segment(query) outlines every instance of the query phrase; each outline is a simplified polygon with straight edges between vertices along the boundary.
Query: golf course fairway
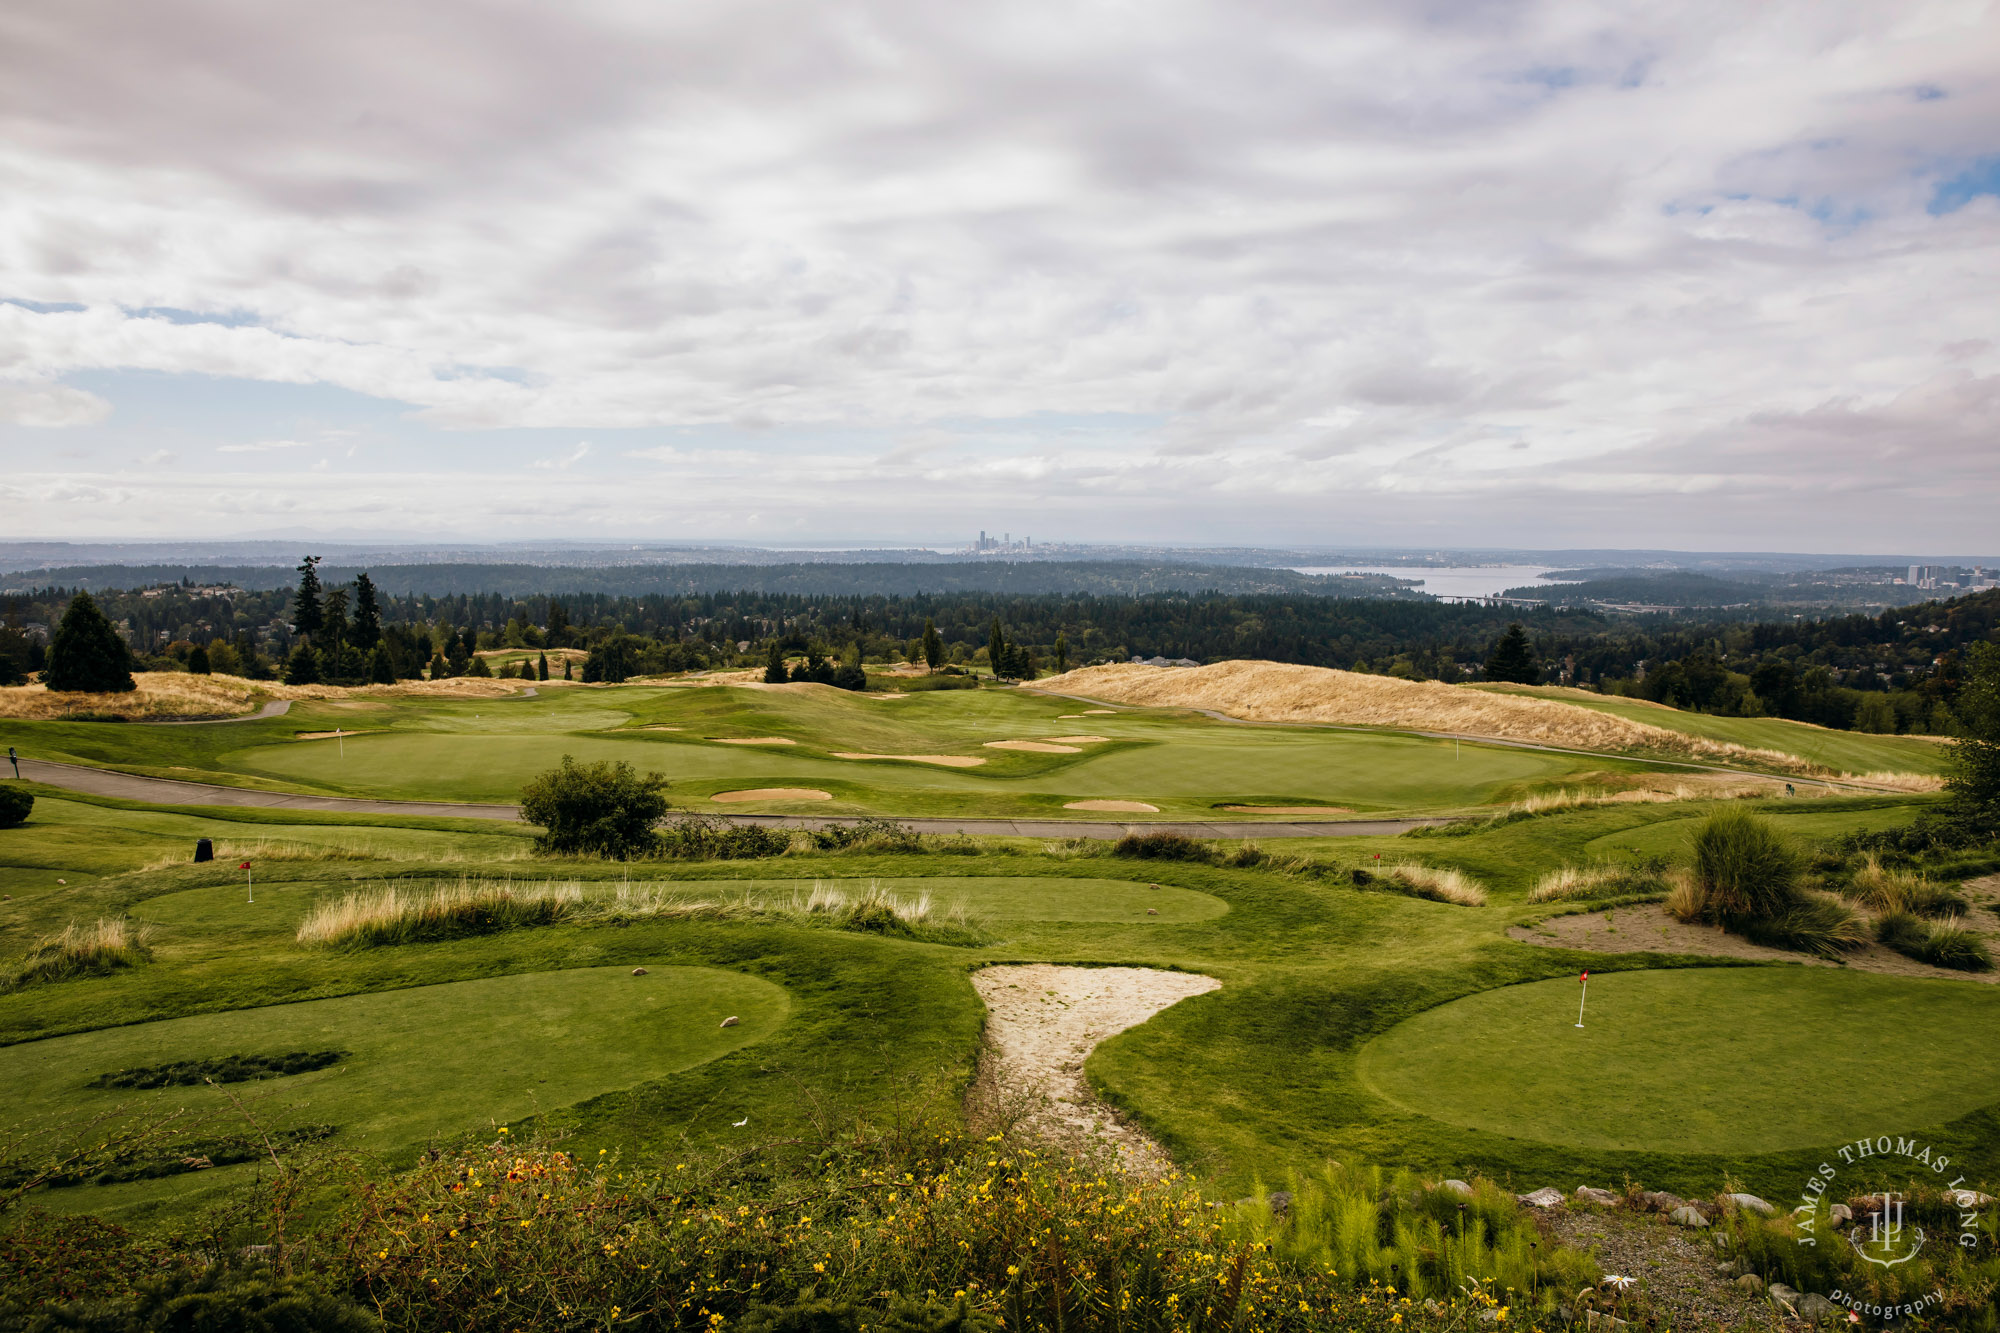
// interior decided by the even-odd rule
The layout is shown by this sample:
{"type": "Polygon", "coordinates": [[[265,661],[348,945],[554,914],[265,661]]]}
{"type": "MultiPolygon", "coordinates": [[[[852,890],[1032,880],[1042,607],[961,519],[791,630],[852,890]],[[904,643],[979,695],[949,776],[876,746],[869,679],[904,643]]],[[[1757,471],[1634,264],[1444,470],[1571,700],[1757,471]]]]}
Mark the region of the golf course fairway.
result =
{"type": "Polygon", "coordinates": [[[1584,1028],[1576,1028],[1580,985],[1575,977],[1485,991],[1419,1014],[1362,1048],[1357,1065],[1363,1084],[1401,1107],[1447,1123],[1517,1138],[1609,1149],[1743,1155],[1838,1143],[1867,1133],[1910,1132],[1940,1124],[1991,1102],[2000,1068],[2000,989],[1982,985],[1788,966],[1627,971],[1591,975],[1584,1028]]]}

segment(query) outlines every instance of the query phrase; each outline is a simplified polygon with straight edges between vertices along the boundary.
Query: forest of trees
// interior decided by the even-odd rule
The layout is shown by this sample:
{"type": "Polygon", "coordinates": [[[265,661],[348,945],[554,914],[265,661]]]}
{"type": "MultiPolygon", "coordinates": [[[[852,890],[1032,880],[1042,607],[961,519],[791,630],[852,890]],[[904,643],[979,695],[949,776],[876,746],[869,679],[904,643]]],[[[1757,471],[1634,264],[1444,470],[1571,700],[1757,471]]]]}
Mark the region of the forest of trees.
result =
{"type": "MultiPolygon", "coordinates": [[[[339,683],[485,671],[479,651],[585,649],[584,679],[608,681],[717,666],[768,668],[771,658],[808,657],[812,680],[852,665],[906,661],[1028,678],[1043,670],[1143,656],[1212,660],[1258,658],[1455,682],[1482,679],[1511,623],[1521,624],[1523,644],[1509,644],[1498,675],[1534,683],[1572,685],[1724,714],[1782,716],[1850,730],[1946,733],[1952,730],[1962,651],[1971,643],[2000,641],[2000,592],[1979,593],[1866,615],[1751,622],[1683,615],[1619,616],[1562,607],[1524,609],[1397,599],[1166,593],[1137,596],[967,593],[827,596],[752,591],[640,596],[385,593],[367,575],[321,584],[316,561],[304,563],[292,588],[253,590],[182,583],[94,594],[105,615],[132,648],[135,669],[209,670],[261,677],[309,675],[339,683]]],[[[46,588],[0,600],[0,681],[42,668],[46,642],[74,590],[46,588]]]]}

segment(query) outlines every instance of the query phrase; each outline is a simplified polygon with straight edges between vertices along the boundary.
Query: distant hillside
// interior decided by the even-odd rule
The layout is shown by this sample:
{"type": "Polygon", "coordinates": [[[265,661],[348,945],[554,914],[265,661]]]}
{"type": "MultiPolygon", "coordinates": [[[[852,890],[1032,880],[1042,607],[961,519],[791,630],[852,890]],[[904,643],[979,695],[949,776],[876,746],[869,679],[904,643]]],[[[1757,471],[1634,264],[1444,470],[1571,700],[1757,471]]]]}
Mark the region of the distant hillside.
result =
{"type": "MultiPolygon", "coordinates": [[[[448,596],[498,594],[514,598],[592,594],[618,597],[681,596],[739,592],[817,596],[911,596],[919,594],[986,593],[1025,596],[1054,595],[1135,596],[1172,592],[1325,597],[1394,596],[1430,600],[1388,576],[1310,576],[1286,569],[1148,561],[1021,561],[985,559],[947,563],[655,564],[585,567],[528,564],[436,563],[367,566],[375,585],[388,595],[448,596]]],[[[9,591],[51,586],[128,589],[189,580],[198,585],[230,584],[250,590],[282,589],[297,582],[291,566],[91,565],[23,571],[0,579],[9,591]]],[[[320,575],[330,586],[351,581],[362,569],[327,563],[320,575]]]]}

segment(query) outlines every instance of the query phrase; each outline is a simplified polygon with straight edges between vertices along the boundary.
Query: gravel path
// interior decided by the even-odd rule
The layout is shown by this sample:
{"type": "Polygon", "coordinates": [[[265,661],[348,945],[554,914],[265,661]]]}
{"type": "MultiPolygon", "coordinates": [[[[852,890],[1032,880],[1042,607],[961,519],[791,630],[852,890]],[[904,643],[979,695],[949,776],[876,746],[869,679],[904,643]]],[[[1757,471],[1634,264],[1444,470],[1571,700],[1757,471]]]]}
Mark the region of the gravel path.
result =
{"type": "Polygon", "coordinates": [[[970,1100],[975,1121],[1015,1129],[1083,1153],[1108,1144],[1128,1172],[1158,1176],[1172,1169],[1171,1159],[1152,1137],[1120,1119],[1092,1093],[1082,1072],[1085,1059],[1100,1041],[1143,1022],[1183,999],[1219,988],[1219,981],[1202,975],[1132,967],[1083,967],[1036,964],[987,967],[971,978],[987,1007],[986,1052],[970,1100]]]}
{"type": "Polygon", "coordinates": [[[1763,1297],[1738,1288],[1714,1270],[1720,1259],[1701,1237],[1705,1234],[1673,1225],[1659,1215],[1607,1210],[1560,1208],[1549,1219],[1552,1233],[1564,1243],[1578,1249],[1596,1248],[1599,1263],[1605,1273],[1634,1277],[1663,1327],[1677,1329],[1699,1328],[1763,1329],[1778,1326],[1773,1306],[1763,1297]]]}

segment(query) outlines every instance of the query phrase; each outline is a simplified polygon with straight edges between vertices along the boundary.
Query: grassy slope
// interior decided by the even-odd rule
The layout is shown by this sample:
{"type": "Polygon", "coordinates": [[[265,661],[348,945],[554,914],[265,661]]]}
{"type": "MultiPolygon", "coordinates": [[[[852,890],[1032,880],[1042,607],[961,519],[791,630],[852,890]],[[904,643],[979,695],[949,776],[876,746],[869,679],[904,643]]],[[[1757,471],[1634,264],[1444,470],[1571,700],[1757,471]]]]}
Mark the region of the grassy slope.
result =
{"type": "Polygon", "coordinates": [[[1682,710],[1640,700],[1598,695],[1583,690],[1494,684],[1468,687],[1492,692],[1555,699],[1636,721],[1714,740],[1794,754],[1837,771],[1853,773],[1896,772],[1935,774],[1944,770],[1945,750],[1936,742],[1914,738],[1840,731],[1782,719],[1721,717],[1682,710]]]}
{"type": "Polygon", "coordinates": [[[1132,714],[1079,718],[1065,701],[1004,691],[931,693],[886,702],[817,687],[780,691],[639,687],[506,701],[397,700],[357,714],[346,704],[299,703],[287,718],[222,727],[170,728],[54,723],[0,725],[0,737],[36,756],[265,788],[406,799],[511,800],[526,779],[568,753],[580,759],[621,759],[668,774],[677,800],[706,809],[714,793],[739,788],[808,787],[833,793],[812,811],[957,816],[1063,816],[1069,801],[1107,798],[1144,800],[1173,815],[1206,815],[1226,803],[1329,803],[1362,812],[1448,809],[1512,798],[1615,763],[1390,735],[1237,726],[1188,715],[1132,714]],[[992,751],[983,742],[1081,734],[1108,737],[1071,755],[992,751]],[[832,758],[835,752],[968,755],[987,760],[975,769],[832,758]],[[369,729],[341,744],[293,737],[337,725],[369,729]],[[722,745],[709,738],[791,738],[791,747],[722,745]]]}

